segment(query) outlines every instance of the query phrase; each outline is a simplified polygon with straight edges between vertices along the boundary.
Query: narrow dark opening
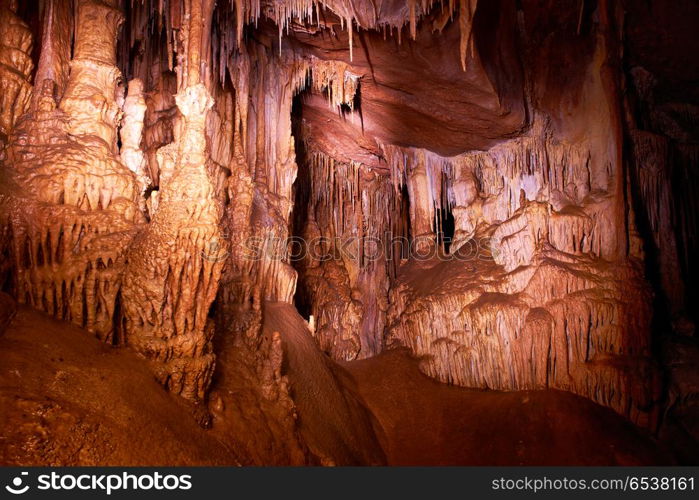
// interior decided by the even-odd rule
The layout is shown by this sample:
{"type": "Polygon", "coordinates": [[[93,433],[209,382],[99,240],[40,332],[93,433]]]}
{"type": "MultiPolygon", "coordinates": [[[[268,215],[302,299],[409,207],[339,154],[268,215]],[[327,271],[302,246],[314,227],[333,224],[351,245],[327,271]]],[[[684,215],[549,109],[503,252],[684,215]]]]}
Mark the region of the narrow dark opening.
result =
{"type": "Polygon", "coordinates": [[[395,278],[401,261],[409,259],[412,233],[410,218],[410,200],[407,185],[403,183],[398,201],[399,205],[399,211],[397,219],[393,221],[391,225],[392,229],[391,253],[392,265],[389,269],[391,274],[391,278],[395,278]]]}
{"type": "Polygon", "coordinates": [[[455,223],[453,214],[449,208],[437,209],[437,215],[439,222],[439,226],[437,236],[438,243],[442,246],[445,254],[449,254],[452,241],[453,241],[455,230],[455,223]]]}
{"type": "Polygon", "coordinates": [[[401,190],[401,195],[400,199],[401,203],[400,230],[398,234],[407,241],[408,245],[402,245],[400,259],[409,259],[409,247],[412,237],[412,233],[410,213],[410,199],[407,184],[403,183],[401,190]]]}
{"type": "Polygon", "coordinates": [[[122,319],[121,292],[116,295],[114,306],[114,312],[112,316],[112,327],[113,329],[111,343],[116,346],[121,344],[123,340],[121,317],[122,319]]]}
{"type": "Polygon", "coordinates": [[[211,304],[208,311],[207,316],[209,318],[215,319],[217,315],[218,308],[218,304],[217,299],[214,299],[211,304]]]}
{"type": "Polygon", "coordinates": [[[292,133],[294,138],[296,161],[298,168],[297,177],[293,186],[294,206],[292,216],[292,226],[291,233],[292,241],[290,247],[290,263],[296,270],[298,274],[297,288],[294,298],[294,303],[300,315],[308,320],[311,314],[311,303],[305,278],[305,269],[306,263],[303,257],[305,253],[304,230],[306,226],[311,208],[309,206],[311,183],[311,176],[303,140],[303,99],[307,93],[303,92],[293,98],[291,115],[292,121],[292,133]]]}

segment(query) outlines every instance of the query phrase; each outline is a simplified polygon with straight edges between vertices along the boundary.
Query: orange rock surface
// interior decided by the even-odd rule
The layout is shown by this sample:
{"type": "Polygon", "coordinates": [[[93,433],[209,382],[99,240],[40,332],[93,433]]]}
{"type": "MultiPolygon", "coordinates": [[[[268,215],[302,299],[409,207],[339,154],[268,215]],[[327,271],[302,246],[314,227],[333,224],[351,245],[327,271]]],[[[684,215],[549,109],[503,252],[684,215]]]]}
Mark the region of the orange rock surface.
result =
{"type": "Polygon", "coordinates": [[[642,464],[697,461],[699,431],[696,332],[699,164],[699,64],[682,49],[699,49],[692,20],[699,15],[696,2],[484,0],[326,0],[74,0],[0,0],[0,359],[3,432],[27,417],[28,423],[0,444],[0,461],[15,464],[80,464],[207,463],[341,465],[489,463],[642,464]],[[183,435],[191,444],[171,456],[123,444],[143,433],[172,450],[183,435]],[[615,445],[565,452],[573,431],[546,422],[552,415],[588,438],[615,445]],[[529,433],[504,432],[489,454],[477,454],[483,435],[505,429],[522,413],[529,433]],[[124,424],[142,403],[157,417],[124,424]],[[555,433],[551,449],[531,438],[555,433]],[[433,433],[419,430],[429,421],[443,422],[433,433]],[[44,346],[65,354],[66,368],[44,346]],[[84,429],[69,440],[65,428],[84,429]],[[176,433],[153,430],[171,424],[176,433]],[[125,395],[128,382],[140,389],[125,395]]]}

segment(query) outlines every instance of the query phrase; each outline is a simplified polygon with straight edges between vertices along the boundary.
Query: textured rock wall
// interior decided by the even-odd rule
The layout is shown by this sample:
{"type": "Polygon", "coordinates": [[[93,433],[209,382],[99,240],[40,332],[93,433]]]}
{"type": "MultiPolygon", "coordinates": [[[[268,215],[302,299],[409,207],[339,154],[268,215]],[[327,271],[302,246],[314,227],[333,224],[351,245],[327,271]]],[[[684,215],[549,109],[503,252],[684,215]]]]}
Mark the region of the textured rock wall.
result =
{"type": "Polygon", "coordinates": [[[2,86],[0,90],[0,133],[4,143],[18,118],[27,110],[32,89],[31,80],[33,65],[31,54],[33,37],[29,28],[16,14],[16,2],[5,0],[0,5],[0,81],[2,86]]]}
{"type": "MultiPolygon", "coordinates": [[[[242,377],[262,379],[257,396],[266,398],[280,427],[295,433],[294,401],[282,371],[285,355],[278,332],[263,332],[266,302],[299,305],[321,350],[342,361],[372,356],[397,343],[411,347],[427,373],[445,382],[494,389],[560,388],[584,395],[641,423],[653,424],[660,390],[651,352],[651,296],[643,268],[657,251],[659,283],[674,323],[691,333],[683,272],[696,270],[690,258],[696,245],[695,109],[688,103],[656,102],[656,84],[647,69],[633,68],[630,83],[622,76],[620,14],[612,3],[561,2],[544,8],[538,2],[325,2],[210,1],[132,2],[122,14],[120,1],[77,0],[73,10],[64,2],[46,1],[40,14],[42,45],[35,73],[31,56],[32,33],[8,0],[0,5],[0,138],[2,142],[2,279],[18,300],[89,329],[106,341],[128,344],[150,361],[158,379],[174,392],[194,401],[204,400],[215,369],[214,332],[226,339],[221,357],[246,364],[242,377]],[[320,243],[295,261],[291,235],[320,243]],[[639,102],[629,102],[629,83],[639,102]]],[[[298,459],[308,451],[300,441],[282,452],[298,459]]]]}
{"type": "MultiPolygon", "coordinates": [[[[309,305],[320,347],[337,359],[351,359],[379,351],[383,344],[408,346],[422,361],[423,370],[442,381],[467,386],[506,390],[550,387],[573,391],[610,407],[638,423],[654,426],[661,391],[660,376],[651,352],[651,291],[644,277],[642,244],[625,191],[625,154],[618,87],[622,84],[615,68],[614,8],[600,3],[597,22],[584,27],[585,9],[579,15],[577,30],[586,32],[572,42],[537,41],[538,29],[551,30],[549,14],[528,5],[520,29],[525,45],[521,58],[568,65],[568,49],[581,55],[566,82],[534,63],[525,68],[531,121],[526,132],[481,151],[468,151],[448,158],[425,149],[378,142],[378,162],[366,161],[366,141],[360,145],[362,153],[333,141],[316,124],[316,112],[303,114],[303,137],[311,183],[304,237],[359,235],[388,228],[391,238],[405,233],[398,228],[408,228],[410,247],[406,260],[391,255],[397,276],[391,280],[391,265],[371,277],[373,284],[389,284],[387,321],[372,321],[377,351],[366,349],[365,307],[381,296],[358,286],[362,270],[331,244],[323,250],[334,257],[323,262],[304,261],[301,266],[302,303],[309,305]],[[381,193],[380,210],[364,212],[355,208],[366,193],[381,193]],[[454,217],[450,246],[444,243],[446,216],[454,217]],[[381,174],[372,181],[358,174],[371,171],[381,174]]],[[[326,125],[341,134],[357,118],[350,108],[342,125],[325,114],[326,125]]],[[[470,69],[480,58],[469,40],[461,48],[470,69]]],[[[349,67],[360,82],[368,82],[377,76],[349,67]]],[[[361,115],[361,134],[373,117],[361,115]]],[[[330,110],[338,110],[338,103],[330,100],[330,110]]],[[[555,31],[551,40],[564,36],[555,31]]]]}

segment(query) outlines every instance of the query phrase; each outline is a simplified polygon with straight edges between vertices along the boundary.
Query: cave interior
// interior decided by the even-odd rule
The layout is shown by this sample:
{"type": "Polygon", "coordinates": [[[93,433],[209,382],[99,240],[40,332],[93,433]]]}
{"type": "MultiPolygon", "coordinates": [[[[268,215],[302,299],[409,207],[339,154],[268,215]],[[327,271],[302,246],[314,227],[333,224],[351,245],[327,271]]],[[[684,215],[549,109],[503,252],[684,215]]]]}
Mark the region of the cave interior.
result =
{"type": "Polygon", "coordinates": [[[0,0],[0,465],[623,465],[699,463],[699,345],[695,329],[699,300],[698,230],[699,158],[699,2],[682,0],[0,0]]]}

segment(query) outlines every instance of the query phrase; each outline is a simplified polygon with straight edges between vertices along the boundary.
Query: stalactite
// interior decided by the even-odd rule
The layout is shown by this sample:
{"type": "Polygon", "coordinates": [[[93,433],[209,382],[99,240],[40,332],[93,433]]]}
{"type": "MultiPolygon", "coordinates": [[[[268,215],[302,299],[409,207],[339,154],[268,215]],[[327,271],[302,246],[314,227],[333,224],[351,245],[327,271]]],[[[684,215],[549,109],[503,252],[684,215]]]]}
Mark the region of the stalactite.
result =
{"type": "MultiPolygon", "coordinates": [[[[350,62],[354,55],[354,24],[358,29],[389,29],[390,35],[396,27],[399,44],[403,27],[408,23],[412,39],[416,36],[417,23],[442,1],[432,0],[410,3],[410,7],[388,21],[383,21],[375,16],[365,17],[362,23],[357,17],[354,7],[343,2],[320,2],[316,0],[306,0],[262,2],[258,0],[229,0],[225,8],[216,10],[213,21],[210,46],[211,62],[209,69],[221,85],[225,82],[225,73],[236,71],[232,56],[244,49],[243,34],[245,25],[257,26],[258,20],[263,15],[274,21],[277,26],[278,50],[281,54],[283,36],[291,30],[313,25],[315,16],[316,24],[320,27],[321,10],[327,9],[329,14],[335,14],[342,30],[347,30],[350,62]]],[[[150,45],[153,37],[158,41],[161,30],[166,29],[163,49],[167,54],[167,60],[172,61],[177,45],[176,32],[181,32],[183,0],[169,1],[164,4],[150,0],[131,0],[131,30],[129,44],[132,49],[139,43],[150,45]]],[[[467,2],[461,9],[468,14],[462,20],[462,58],[465,65],[466,50],[474,50],[471,40],[472,19],[476,9],[476,0],[463,0],[467,2]]],[[[452,1],[446,7],[449,20],[458,9],[452,1]]],[[[125,57],[124,65],[128,67],[132,63],[125,57]]],[[[174,68],[171,62],[169,68],[174,68]]]]}
{"type": "Polygon", "coordinates": [[[344,105],[348,106],[350,110],[354,109],[355,96],[358,89],[360,78],[351,72],[348,65],[339,61],[328,61],[316,60],[311,63],[309,68],[313,89],[319,93],[325,92],[327,94],[329,105],[335,109],[344,105]]]}
{"type": "Polygon", "coordinates": [[[349,38],[349,52],[350,60],[352,63],[353,59],[353,21],[352,17],[351,17],[347,19],[347,26],[349,38]]]}
{"type": "Polygon", "coordinates": [[[416,37],[416,27],[417,23],[416,18],[416,9],[415,0],[409,0],[408,5],[409,3],[409,14],[410,34],[413,41],[416,37]]]}
{"type": "Polygon", "coordinates": [[[455,169],[453,164],[456,160],[442,157],[426,150],[411,148],[405,148],[389,145],[380,145],[389,168],[392,184],[396,193],[400,192],[402,186],[406,186],[410,199],[410,222],[413,236],[417,241],[420,248],[416,248],[419,254],[427,255],[437,242],[437,235],[440,231],[440,214],[451,210],[455,203],[455,190],[451,185],[450,179],[454,176],[455,169]]]}
{"type": "Polygon", "coordinates": [[[471,50],[471,56],[473,56],[474,45],[472,33],[473,27],[473,19],[476,9],[478,0],[459,0],[460,4],[459,11],[459,23],[461,32],[460,37],[460,53],[462,68],[466,72],[466,67],[467,53],[471,50]]]}

